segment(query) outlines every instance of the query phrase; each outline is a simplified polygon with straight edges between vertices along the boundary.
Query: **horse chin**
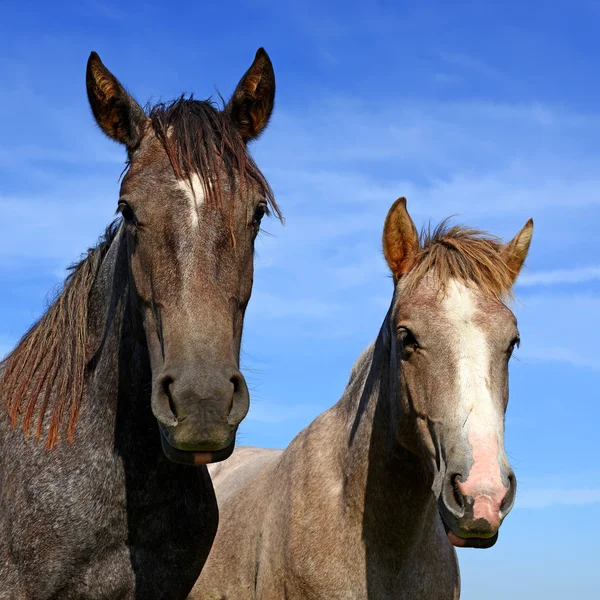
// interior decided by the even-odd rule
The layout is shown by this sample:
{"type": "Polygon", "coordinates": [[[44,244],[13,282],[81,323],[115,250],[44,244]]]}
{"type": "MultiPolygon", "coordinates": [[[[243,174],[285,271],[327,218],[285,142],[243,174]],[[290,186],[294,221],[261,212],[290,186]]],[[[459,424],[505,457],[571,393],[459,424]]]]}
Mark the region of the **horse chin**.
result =
{"type": "Polygon", "coordinates": [[[448,526],[440,513],[447,537],[450,543],[457,548],[471,548],[486,549],[494,546],[498,539],[498,532],[495,532],[490,538],[476,537],[462,537],[458,535],[448,526]]]}
{"type": "Polygon", "coordinates": [[[170,460],[176,463],[195,466],[204,465],[222,461],[230,457],[235,447],[235,437],[229,445],[221,449],[211,449],[205,450],[201,449],[195,450],[181,450],[170,444],[161,428],[161,443],[164,454],[170,460]]]}

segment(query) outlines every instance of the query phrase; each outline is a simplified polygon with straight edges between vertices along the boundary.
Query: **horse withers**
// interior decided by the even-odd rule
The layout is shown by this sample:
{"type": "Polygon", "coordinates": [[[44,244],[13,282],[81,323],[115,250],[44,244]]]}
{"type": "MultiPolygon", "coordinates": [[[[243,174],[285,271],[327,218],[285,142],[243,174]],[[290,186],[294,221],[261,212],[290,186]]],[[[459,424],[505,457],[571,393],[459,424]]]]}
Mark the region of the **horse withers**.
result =
{"type": "Polygon", "coordinates": [[[70,273],[59,296],[0,366],[0,393],[5,409],[0,416],[0,598],[13,599],[184,599],[197,579],[217,529],[218,516],[212,485],[204,464],[227,458],[233,450],[237,427],[248,411],[249,393],[238,365],[244,313],[252,290],[254,242],[263,216],[270,211],[280,215],[269,186],[248,152],[246,145],[266,128],[274,104],[275,82],[270,58],[261,48],[226,106],[221,109],[211,103],[183,97],[145,112],[93,52],[88,60],[86,80],[89,103],[101,131],[126,147],[128,159],[118,202],[119,216],[104,237],[70,273]]]}
{"type": "Polygon", "coordinates": [[[504,451],[504,415],[508,400],[508,364],[519,337],[516,320],[507,303],[528,251],[534,226],[530,220],[509,244],[477,231],[445,224],[419,237],[402,197],[391,207],[384,225],[383,249],[394,280],[394,295],[376,341],[357,360],[342,398],[301,432],[284,452],[246,447],[237,449],[229,461],[211,468],[222,520],[212,551],[191,597],[198,600],[348,600],[448,600],[460,597],[460,579],[455,547],[487,548],[496,542],[500,525],[514,504],[516,481],[504,451]]]}

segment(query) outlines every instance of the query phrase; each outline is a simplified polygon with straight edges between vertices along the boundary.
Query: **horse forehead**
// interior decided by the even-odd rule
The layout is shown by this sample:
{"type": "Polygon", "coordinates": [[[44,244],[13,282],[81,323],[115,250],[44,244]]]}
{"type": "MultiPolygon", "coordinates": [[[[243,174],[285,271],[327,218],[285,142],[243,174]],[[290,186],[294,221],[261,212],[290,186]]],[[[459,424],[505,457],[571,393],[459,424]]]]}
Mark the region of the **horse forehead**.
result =
{"type": "Polygon", "coordinates": [[[482,293],[475,288],[456,280],[451,280],[446,287],[446,292],[441,304],[441,308],[444,319],[451,325],[466,333],[473,329],[483,332],[488,332],[498,327],[503,327],[506,323],[515,321],[514,316],[510,310],[498,299],[482,293]]]}
{"type": "Polygon", "coordinates": [[[156,161],[159,157],[164,156],[165,160],[167,157],[162,144],[154,132],[150,130],[143,137],[138,147],[133,153],[131,157],[131,164],[132,168],[136,168],[147,167],[156,161]]]}
{"type": "Polygon", "coordinates": [[[411,321],[411,317],[427,322],[448,325],[453,324],[457,325],[471,322],[482,309],[482,303],[476,291],[457,280],[453,279],[443,285],[435,277],[427,275],[412,294],[402,294],[398,302],[399,314],[400,318],[406,317],[411,321]]]}
{"type": "Polygon", "coordinates": [[[474,291],[463,284],[455,280],[451,280],[447,285],[441,305],[442,310],[445,316],[452,324],[459,325],[463,325],[472,323],[477,312],[481,310],[474,291]]]}

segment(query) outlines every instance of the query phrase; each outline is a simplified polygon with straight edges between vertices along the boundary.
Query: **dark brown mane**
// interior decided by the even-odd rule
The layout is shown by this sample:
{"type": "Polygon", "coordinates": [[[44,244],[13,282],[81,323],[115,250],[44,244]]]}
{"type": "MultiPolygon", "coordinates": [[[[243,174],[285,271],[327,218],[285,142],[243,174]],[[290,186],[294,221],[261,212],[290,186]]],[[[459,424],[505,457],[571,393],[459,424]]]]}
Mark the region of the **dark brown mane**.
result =
{"type": "Polygon", "coordinates": [[[165,148],[176,175],[180,178],[190,180],[194,173],[200,175],[204,186],[205,197],[208,204],[222,206],[223,192],[223,184],[228,185],[233,198],[244,193],[244,189],[252,182],[258,185],[272,211],[281,219],[281,213],[275,201],[272,190],[249,153],[240,133],[232,121],[226,109],[220,112],[210,100],[200,101],[183,97],[167,104],[161,103],[150,109],[149,116],[155,133],[165,148]],[[218,176],[224,166],[227,178],[225,182],[218,176]]]}
{"type": "Polygon", "coordinates": [[[108,228],[96,247],[89,250],[86,256],[71,268],[61,292],[37,323],[33,325],[10,354],[1,362],[0,396],[5,399],[13,427],[18,423],[19,416],[23,415],[22,424],[25,435],[29,433],[33,419],[37,416],[36,437],[40,439],[44,426],[44,417],[47,412],[51,413],[47,442],[48,449],[56,444],[65,413],[69,413],[68,422],[68,436],[71,443],[83,392],[87,359],[88,299],[104,256],[116,234],[118,221],[114,221],[108,228]],[[47,405],[53,397],[53,406],[47,405]]]}
{"type": "Polygon", "coordinates": [[[500,239],[485,232],[456,225],[451,227],[447,219],[433,230],[429,227],[421,232],[418,251],[413,268],[405,277],[405,289],[415,287],[427,273],[433,272],[443,288],[450,280],[455,279],[467,285],[474,286],[505,301],[511,299],[513,283],[517,274],[512,272],[501,252],[504,245],[500,239]]]}

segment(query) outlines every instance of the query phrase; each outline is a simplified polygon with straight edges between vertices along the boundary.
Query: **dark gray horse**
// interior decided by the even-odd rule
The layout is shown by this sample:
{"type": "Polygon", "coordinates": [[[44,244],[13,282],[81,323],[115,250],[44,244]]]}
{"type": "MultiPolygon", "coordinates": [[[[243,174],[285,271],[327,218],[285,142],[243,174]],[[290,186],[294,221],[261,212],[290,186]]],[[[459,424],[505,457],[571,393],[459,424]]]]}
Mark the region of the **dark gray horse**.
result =
{"type": "Polygon", "coordinates": [[[227,458],[233,450],[237,427],[248,411],[249,393],[238,365],[244,314],[252,290],[254,241],[263,215],[272,210],[279,214],[268,185],[247,151],[246,143],[261,134],[271,115],[275,91],[274,73],[268,55],[261,48],[223,111],[209,103],[182,98],[144,112],[93,52],[87,66],[87,89],[92,111],[102,131],[127,148],[128,161],[118,204],[121,217],[110,226],[101,242],[72,270],[60,295],[2,364],[0,386],[3,408],[0,418],[0,599],[184,599],[200,572],[214,538],[219,516],[206,466],[192,467],[227,458]]]}

